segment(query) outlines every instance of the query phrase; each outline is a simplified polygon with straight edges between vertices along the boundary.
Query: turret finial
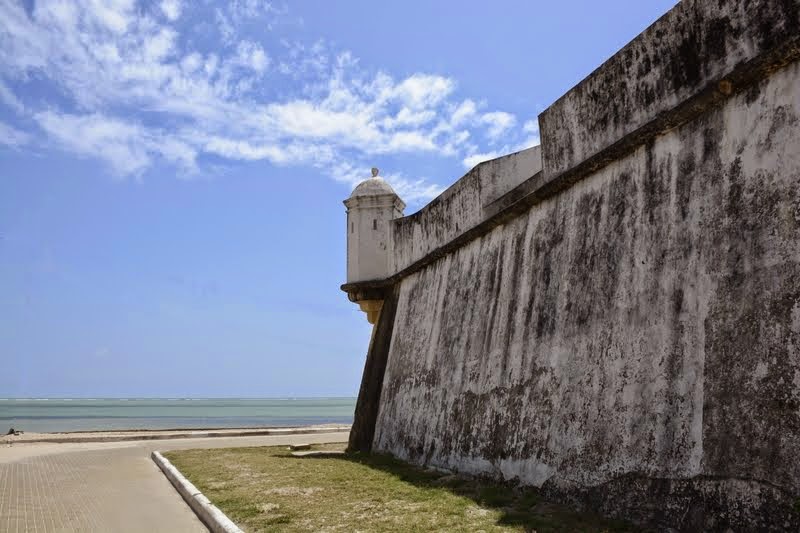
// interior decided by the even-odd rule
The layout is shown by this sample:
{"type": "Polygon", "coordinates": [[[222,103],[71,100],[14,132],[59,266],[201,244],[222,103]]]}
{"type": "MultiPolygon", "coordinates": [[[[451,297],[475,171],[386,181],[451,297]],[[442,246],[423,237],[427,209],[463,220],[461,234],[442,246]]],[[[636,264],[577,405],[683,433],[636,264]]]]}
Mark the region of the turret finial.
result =
{"type": "Polygon", "coordinates": [[[376,167],[372,167],[371,170],[372,177],[377,177],[379,173],[379,169],[376,167]]]}

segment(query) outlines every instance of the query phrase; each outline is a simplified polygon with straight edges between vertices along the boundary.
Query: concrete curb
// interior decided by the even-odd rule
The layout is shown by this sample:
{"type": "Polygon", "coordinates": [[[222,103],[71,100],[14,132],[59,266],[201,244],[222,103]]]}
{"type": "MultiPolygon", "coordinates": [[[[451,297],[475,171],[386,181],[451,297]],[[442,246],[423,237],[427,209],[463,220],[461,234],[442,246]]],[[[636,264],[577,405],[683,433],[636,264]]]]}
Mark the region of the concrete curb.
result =
{"type": "Polygon", "coordinates": [[[152,459],[165,475],[202,522],[214,533],[242,533],[244,532],[218,508],[214,505],[165,458],[157,450],[151,453],[152,459]]]}
{"type": "Polygon", "coordinates": [[[10,440],[6,442],[13,443],[79,443],[135,441],[198,438],[233,437],[308,434],[316,434],[335,433],[350,430],[350,425],[340,427],[310,428],[306,427],[281,428],[249,431],[245,430],[232,432],[214,431],[196,431],[180,433],[140,435],[125,435],[82,437],[73,438],[69,437],[46,437],[30,439],[10,440]]]}

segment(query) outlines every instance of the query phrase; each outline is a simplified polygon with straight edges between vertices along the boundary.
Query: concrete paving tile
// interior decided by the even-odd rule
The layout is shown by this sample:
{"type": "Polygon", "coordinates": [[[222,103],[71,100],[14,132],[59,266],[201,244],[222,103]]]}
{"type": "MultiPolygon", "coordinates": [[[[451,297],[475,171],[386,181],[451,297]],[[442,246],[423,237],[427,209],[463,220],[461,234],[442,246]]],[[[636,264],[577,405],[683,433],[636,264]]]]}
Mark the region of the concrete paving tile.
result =
{"type": "Polygon", "coordinates": [[[17,444],[0,447],[0,532],[184,532],[207,531],[148,456],[154,450],[254,446],[288,445],[297,443],[344,442],[349,434],[343,432],[330,434],[245,437],[230,437],[108,443],[17,444]]]}

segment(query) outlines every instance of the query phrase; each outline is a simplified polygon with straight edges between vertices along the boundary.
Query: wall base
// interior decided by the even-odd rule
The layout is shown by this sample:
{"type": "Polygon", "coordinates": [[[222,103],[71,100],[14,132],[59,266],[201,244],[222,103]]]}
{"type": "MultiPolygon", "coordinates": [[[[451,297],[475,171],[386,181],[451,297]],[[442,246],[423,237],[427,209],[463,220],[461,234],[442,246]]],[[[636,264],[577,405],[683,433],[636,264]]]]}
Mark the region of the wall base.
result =
{"type": "Polygon", "coordinates": [[[767,483],[756,480],[699,476],[689,479],[647,478],[634,475],[626,475],[604,484],[588,488],[562,488],[546,482],[542,489],[545,498],[610,517],[622,519],[660,531],[800,531],[800,499],[795,499],[786,491],[767,483]]]}

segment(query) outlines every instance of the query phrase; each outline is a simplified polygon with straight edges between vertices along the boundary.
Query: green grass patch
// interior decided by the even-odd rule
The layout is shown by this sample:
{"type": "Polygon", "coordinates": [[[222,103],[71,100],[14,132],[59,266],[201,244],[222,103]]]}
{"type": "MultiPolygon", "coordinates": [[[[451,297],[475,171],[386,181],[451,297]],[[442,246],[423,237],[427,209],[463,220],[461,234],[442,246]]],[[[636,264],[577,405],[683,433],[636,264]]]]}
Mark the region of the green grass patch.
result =
{"type": "MultiPolygon", "coordinates": [[[[163,454],[217,506],[246,531],[410,531],[510,531],[565,532],[636,531],[633,527],[621,522],[606,520],[591,514],[574,512],[562,506],[541,501],[535,489],[523,488],[419,468],[387,456],[355,454],[295,457],[284,447],[243,448],[171,451],[163,454]]],[[[341,451],[345,444],[314,445],[315,450],[341,451]]]]}

